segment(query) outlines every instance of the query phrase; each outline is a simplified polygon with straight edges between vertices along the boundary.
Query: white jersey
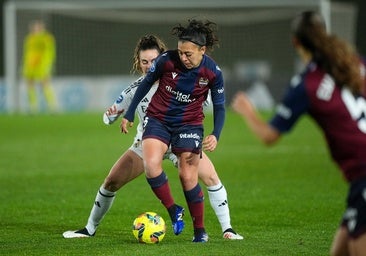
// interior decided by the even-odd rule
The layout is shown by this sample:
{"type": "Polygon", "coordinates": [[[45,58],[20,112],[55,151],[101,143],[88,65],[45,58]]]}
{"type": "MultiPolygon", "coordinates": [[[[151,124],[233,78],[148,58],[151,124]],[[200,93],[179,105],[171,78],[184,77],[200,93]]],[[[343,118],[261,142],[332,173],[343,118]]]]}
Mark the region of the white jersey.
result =
{"type": "MultiPolygon", "coordinates": [[[[121,114],[125,112],[128,108],[132,100],[139,85],[144,78],[144,76],[142,76],[122,91],[117,99],[110,108],[114,109],[113,113],[104,113],[103,118],[104,123],[109,125],[115,122],[121,114]]],[[[154,84],[148,93],[141,101],[137,107],[136,110],[138,117],[139,122],[137,126],[137,132],[134,139],[133,143],[129,149],[133,151],[142,158],[142,145],[141,145],[143,130],[143,122],[146,112],[146,110],[154,93],[156,92],[158,84],[154,84]]],[[[170,159],[176,167],[177,165],[177,158],[170,150],[165,154],[164,159],[170,159]]]]}
{"type": "MultiPolygon", "coordinates": [[[[115,109],[115,113],[111,114],[104,113],[104,117],[103,119],[106,124],[111,124],[115,122],[121,114],[123,114],[128,108],[132,100],[139,85],[144,78],[144,75],[135,81],[121,92],[116,101],[112,105],[115,109]]],[[[157,84],[154,84],[148,93],[141,101],[138,106],[136,110],[138,116],[139,122],[137,126],[137,132],[136,137],[141,141],[143,129],[142,125],[148,104],[150,103],[151,98],[156,91],[157,87],[157,84]]]]}
{"type": "MultiPolygon", "coordinates": [[[[135,141],[137,139],[141,142],[143,130],[143,126],[142,126],[144,118],[146,114],[146,110],[150,102],[151,98],[156,91],[158,85],[154,84],[151,88],[147,95],[143,98],[136,108],[136,112],[138,117],[139,122],[137,126],[137,133],[135,137],[135,141]]],[[[142,76],[129,86],[121,92],[121,93],[116,102],[118,105],[119,103],[119,109],[123,110],[123,112],[127,110],[132,100],[139,85],[144,78],[144,76],[142,76]]]]}

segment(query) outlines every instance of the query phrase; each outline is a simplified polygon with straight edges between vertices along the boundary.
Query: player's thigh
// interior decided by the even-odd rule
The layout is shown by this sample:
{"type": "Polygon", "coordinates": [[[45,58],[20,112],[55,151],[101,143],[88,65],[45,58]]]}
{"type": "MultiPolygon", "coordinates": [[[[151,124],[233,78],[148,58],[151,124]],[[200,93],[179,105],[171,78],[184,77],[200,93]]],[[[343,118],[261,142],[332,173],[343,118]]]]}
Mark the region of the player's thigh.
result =
{"type": "Polygon", "coordinates": [[[23,74],[24,78],[28,81],[33,81],[37,79],[37,75],[35,71],[31,69],[32,70],[26,69],[23,74]]]}
{"type": "Polygon", "coordinates": [[[356,239],[351,239],[349,243],[349,248],[350,256],[366,256],[366,233],[365,233],[356,239]]]}
{"type": "Polygon", "coordinates": [[[170,128],[163,124],[159,121],[153,118],[145,117],[144,122],[144,130],[142,139],[143,157],[145,169],[146,173],[148,177],[155,177],[161,173],[162,167],[162,163],[165,153],[168,149],[169,142],[171,138],[171,133],[170,128]]]}
{"type": "Polygon", "coordinates": [[[37,66],[30,69],[27,72],[29,76],[34,77],[32,78],[38,81],[42,81],[47,77],[49,76],[48,72],[41,66],[37,66]]]}
{"type": "Polygon", "coordinates": [[[108,175],[105,180],[104,184],[106,189],[110,189],[111,191],[115,191],[121,188],[122,186],[131,181],[140,175],[144,172],[144,168],[142,158],[137,154],[131,150],[127,150],[115,163],[112,167],[108,175]]]}
{"type": "Polygon", "coordinates": [[[347,228],[344,226],[340,226],[338,230],[336,232],[334,237],[333,242],[331,246],[330,253],[331,256],[336,256],[347,255],[348,253],[348,243],[349,237],[347,228]]]}
{"type": "Polygon", "coordinates": [[[154,138],[148,138],[143,140],[142,144],[143,152],[143,157],[145,169],[148,175],[148,177],[154,177],[160,173],[162,169],[162,163],[164,156],[165,153],[168,148],[168,146],[163,142],[158,139],[154,138]]]}

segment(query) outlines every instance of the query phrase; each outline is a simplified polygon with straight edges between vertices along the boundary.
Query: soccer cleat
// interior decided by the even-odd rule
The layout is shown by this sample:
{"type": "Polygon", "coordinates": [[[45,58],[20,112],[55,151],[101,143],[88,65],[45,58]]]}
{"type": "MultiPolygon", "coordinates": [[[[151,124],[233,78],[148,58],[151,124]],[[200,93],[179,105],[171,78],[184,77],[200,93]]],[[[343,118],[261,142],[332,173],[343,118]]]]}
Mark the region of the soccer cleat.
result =
{"type": "Polygon", "coordinates": [[[230,228],[226,230],[223,233],[223,237],[224,239],[233,240],[242,240],[244,239],[243,236],[240,235],[233,230],[233,229],[230,228]]]}
{"type": "Polygon", "coordinates": [[[63,237],[66,238],[87,238],[91,237],[95,235],[95,231],[91,236],[86,228],[83,228],[83,229],[75,231],[66,231],[63,233],[63,237]]]}
{"type": "Polygon", "coordinates": [[[176,205],[175,208],[175,221],[172,221],[172,225],[173,229],[175,235],[178,235],[183,231],[184,227],[184,223],[183,219],[184,213],[184,208],[178,205],[176,205]]]}
{"type": "Polygon", "coordinates": [[[202,233],[195,234],[192,241],[193,242],[201,243],[208,242],[209,238],[206,232],[200,232],[202,233]]]}

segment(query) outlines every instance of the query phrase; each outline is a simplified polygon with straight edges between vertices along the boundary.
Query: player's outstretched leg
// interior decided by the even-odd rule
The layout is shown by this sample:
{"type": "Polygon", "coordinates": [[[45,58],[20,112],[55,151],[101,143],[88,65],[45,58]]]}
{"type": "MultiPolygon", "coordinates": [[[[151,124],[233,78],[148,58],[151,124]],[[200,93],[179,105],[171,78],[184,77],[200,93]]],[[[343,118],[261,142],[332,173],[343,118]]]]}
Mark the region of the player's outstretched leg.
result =
{"type": "Polygon", "coordinates": [[[103,184],[98,191],[96,196],[95,201],[89,216],[87,225],[83,229],[71,231],[67,231],[63,233],[63,238],[86,238],[94,236],[97,228],[99,224],[111,207],[113,203],[115,196],[116,192],[112,192],[104,189],[103,184]]]}
{"type": "Polygon", "coordinates": [[[224,239],[237,240],[241,240],[244,238],[242,236],[235,232],[231,225],[231,222],[229,206],[227,192],[224,186],[221,182],[217,172],[212,162],[206,154],[202,151],[202,157],[199,163],[199,167],[198,171],[199,177],[206,186],[207,188],[210,204],[216,215],[221,227],[222,233],[224,239]]]}

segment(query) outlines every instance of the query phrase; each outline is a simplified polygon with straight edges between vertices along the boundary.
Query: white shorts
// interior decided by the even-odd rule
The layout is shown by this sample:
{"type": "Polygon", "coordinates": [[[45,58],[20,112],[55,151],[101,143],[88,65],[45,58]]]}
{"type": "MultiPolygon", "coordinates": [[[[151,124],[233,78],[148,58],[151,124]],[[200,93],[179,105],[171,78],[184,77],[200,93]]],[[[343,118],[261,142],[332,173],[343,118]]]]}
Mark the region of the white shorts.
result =
{"type": "MultiPolygon", "coordinates": [[[[143,158],[142,151],[142,146],[141,135],[139,134],[137,134],[134,139],[134,141],[132,145],[130,146],[129,150],[133,151],[134,152],[141,158],[143,158]]],[[[178,160],[176,156],[176,155],[171,152],[171,148],[169,147],[167,151],[164,155],[163,160],[168,159],[172,161],[174,166],[178,167],[178,160]]]]}

